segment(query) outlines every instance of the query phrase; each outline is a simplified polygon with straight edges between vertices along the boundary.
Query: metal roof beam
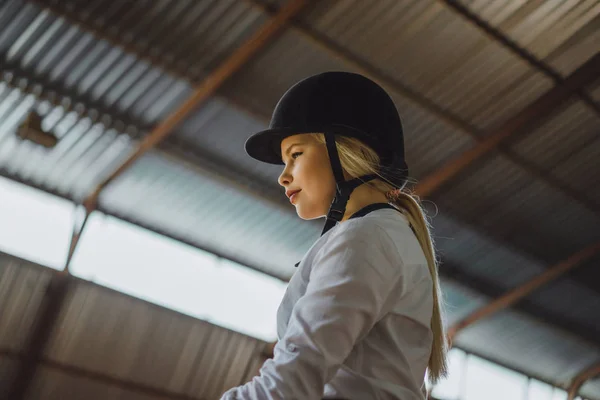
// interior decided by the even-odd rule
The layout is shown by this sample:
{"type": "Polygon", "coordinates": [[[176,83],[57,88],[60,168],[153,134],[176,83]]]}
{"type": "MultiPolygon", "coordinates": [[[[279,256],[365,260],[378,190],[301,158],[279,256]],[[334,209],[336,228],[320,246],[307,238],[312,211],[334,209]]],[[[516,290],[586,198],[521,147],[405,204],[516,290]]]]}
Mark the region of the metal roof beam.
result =
{"type": "Polygon", "coordinates": [[[9,389],[9,399],[22,400],[25,396],[37,369],[39,359],[44,353],[48,341],[60,315],[71,279],[68,269],[70,261],[79,241],[80,236],[91,212],[96,209],[98,197],[102,190],[136,161],[140,157],[170,134],[184,119],[191,112],[199,105],[210,97],[224,82],[242,67],[260,50],[268,44],[285,28],[287,21],[303,9],[307,2],[306,0],[290,0],[280,11],[267,22],[210,75],[199,84],[191,96],[176,110],[154,128],[141,142],[134,152],[87,197],[84,202],[86,213],[82,225],[74,227],[71,243],[64,270],[54,274],[41,305],[41,311],[34,320],[33,329],[28,336],[25,355],[9,389]]]}
{"type": "Polygon", "coordinates": [[[197,85],[193,93],[184,101],[182,105],[156,126],[148,135],[144,137],[139,146],[135,150],[118,168],[99,184],[96,188],[83,202],[94,208],[100,194],[105,187],[120,175],[144,154],[173,132],[175,128],[181,124],[187,116],[212,95],[234,74],[238,71],[277,36],[286,26],[287,22],[301,11],[307,5],[307,0],[290,0],[240,47],[236,50],[214,71],[197,85]]]}
{"type": "Polygon", "coordinates": [[[573,379],[568,391],[568,400],[574,400],[578,393],[580,388],[586,381],[594,378],[595,377],[600,375],[600,362],[595,364],[588,368],[582,371],[573,379]]]}
{"type": "Polygon", "coordinates": [[[518,113],[487,134],[484,138],[479,139],[474,147],[451,160],[429,175],[421,179],[416,189],[416,193],[421,196],[428,196],[455,177],[469,166],[482,157],[488,154],[510,139],[514,139],[519,133],[523,134],[524,130],[546,118],[558,107],[571,98],[576,91],[598,78],[598,72],[600,68],[600,53],[597,54],[581,66],[562,82],[541,96],[518,113]]]}
{"type": "MultiPolygon", "coordinates": [[[[442,120],[459,131],[468,134],[480,143],[487,134],[444,109],[384,72],[367,61],[349,51],[302,21],[295,19],[290,23],[295,30],[313,43],[337,58],[350,65],[390,89],[400,94],[442,120]]],[[[521,168],[531,174],[544,181],[552,187],[566,196],[580,203],[594,213],[600,214],[600,205],[594,200],[585,194],[581,193],[576,193],[570,188],[560,182],[515,152],[504,146],[499,145],[493,148],[502,154],[521,168]]],[[[268,13],[275,13],[277,9],[272,6],[264,4],[256,0],[245,0],[250,4],[268,13]]],[[[427,190],[425,186],[421,185],[422,190],[427,190]]],[[[592,81],[591,78],[586,84],[592,81]]]]}
{"type": "Polygon", "coordinates": [[[473,324],[497,312],[513,305],[534,291],[546,285],[564,275],[575,268],[584,264],[584,262],[600,253],[600,241],[589,246],[574,254],[565,260],[549,268],[544,272],[535,277],[523,284],[507,292],[486,305],[474,311],[453,325],[448,331],[448,335],[450,342],[461,331],[473,324]]]}
{"type": "MultiPolygon", "coordinates": [[[[458,130],[478,140],[484,134],[475,127],[448,112],[367,62],[318,32],[308,25],[297,19],[290,19],[289,26],[312,42],[337,58],[370,76],[389,88],[405,97],[458,130]]],[[[50,10],[54,13],[63,17],[71,24],[79,27],[139,58],[145,60],[167,72],[187,81],[193,81],[193,78],[187,75],[185,70],[181,68],[176,68],[158,55],[149,54],[149,45],[144,52],[137,47],[125,42],[116,34],[104,31],[85,21],[75,12],[47,0],[28,0],[50,10]]],[[[600,204],[584,193],[577,193],[513,151],[500,145],[497,150],[517,165],[539,179],[543,180],[552,187],[566,196],[571,198],[596,214],[600,214],[600,204]]],[[[262,3],[256,0],[245,0],[248,4],[270,15],[274,15],[279,11],[276,7],[262,3]]],[[[263,120],[269,116],[260,115],[263,120]]],[[[250,112],[245,106],[245,111],[250,112]]]]}

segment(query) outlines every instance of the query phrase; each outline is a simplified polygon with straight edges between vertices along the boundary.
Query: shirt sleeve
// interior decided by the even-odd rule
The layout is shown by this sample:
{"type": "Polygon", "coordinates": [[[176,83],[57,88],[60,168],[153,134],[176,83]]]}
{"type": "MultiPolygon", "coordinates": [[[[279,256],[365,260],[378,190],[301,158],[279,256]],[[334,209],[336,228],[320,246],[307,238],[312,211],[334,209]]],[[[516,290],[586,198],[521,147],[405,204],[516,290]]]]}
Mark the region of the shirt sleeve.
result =
{"type": "Polygon", "coordinates": [[[358,341],[366,336],[369,331],[385,313],[391,293],[397,294],[403,265],[398,265],[400,258],[393,243],[385,231],[377,226],[368,227],[366,233],[363,225],[361,231],[351,228],[330,238],[314,259],[306,292],[294,306],[286,332],[274,347],[274,357],[263,364],[259,375],[245,385],[229,390],[223,395],[222,400],[244,399],[251,400],[282,399],[321,399],[325,384],[330,381],[358,341]]]}

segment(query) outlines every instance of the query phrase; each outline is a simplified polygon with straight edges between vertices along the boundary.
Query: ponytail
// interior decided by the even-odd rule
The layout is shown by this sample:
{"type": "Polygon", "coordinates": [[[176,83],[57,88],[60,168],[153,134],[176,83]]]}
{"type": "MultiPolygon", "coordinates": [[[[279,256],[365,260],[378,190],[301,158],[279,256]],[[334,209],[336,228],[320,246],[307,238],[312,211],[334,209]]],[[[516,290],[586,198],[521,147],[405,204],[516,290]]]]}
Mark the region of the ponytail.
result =
{"type": "Polygon", "coordinates": [[[386,196],[392,205],[396,206],[402,214],[406,216],[420,244],[426,258],[433,285],[433,309],[431,323],[431,327],[433,334],[433,338],[432,349],[428,365],[430,382],[434,384],[443,377],[447,376],[448,370],[446,357],[448,349],[442,315],[442,294],[440,288],[438,273],[438,265],[429,223],[418,200],[410,194],[400,190],[394,190],[386,193],[386,196]]]}
{"type": "MultiPolygon", "coordinates": [[[[428,372],[429,380],[433,385],[448,374],[447,357],[448,346],[443,321],[442,297],[438,274],[438,263],[429,224],[423,209],[416,197],[397,188],[380,175],[379,170],[380,158],[374,150],[358,140],[358,139],[340,136],[336,138],[336,146],[343,169],[352,177],[358,177],[373,174],[379,175],[379,179],[365,183],[376,190],[385,194],[389,202],[396,207],[406,216],[418,240],[426,258],[433,285],[433,306],[431,322],[430,326],[433,334],[432,349],[428,365],[428,372]]],[[[325,142],[324,134],[315,133],[310,135],[324,146],[325,142]]]]}

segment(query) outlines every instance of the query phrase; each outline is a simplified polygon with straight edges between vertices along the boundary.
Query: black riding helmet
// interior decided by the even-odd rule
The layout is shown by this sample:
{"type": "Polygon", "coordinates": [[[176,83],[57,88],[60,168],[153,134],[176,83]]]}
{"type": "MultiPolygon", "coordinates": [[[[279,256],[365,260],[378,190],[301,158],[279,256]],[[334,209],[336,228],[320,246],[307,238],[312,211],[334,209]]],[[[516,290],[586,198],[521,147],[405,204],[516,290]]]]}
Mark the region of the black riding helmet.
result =
{"type": "Polygon", "coordinates": [[[381,159],[380,174],[400,189],[405,185],[408,171],[404,156],[404,145],[402,124],[396,108],[390,96],[376,83],[361,75],[347,72],[326,72],[309,77],[295,84],[280,99],[275,109],[268,129],[252,135],[245,143],[246,152],[254,159],[271,164],[284,165],[281,154],[281,142],[287,137],[303,133],[324,133],[330,161],[336,184],[336,194],[328,213],[326,223],[321,236],[343,218],[350,195],[354,189],[364,183],[377,178],[377,175],[368,175],[345,181],[335,143],[335,135],[357,138],[375,150],[381,159]]]}

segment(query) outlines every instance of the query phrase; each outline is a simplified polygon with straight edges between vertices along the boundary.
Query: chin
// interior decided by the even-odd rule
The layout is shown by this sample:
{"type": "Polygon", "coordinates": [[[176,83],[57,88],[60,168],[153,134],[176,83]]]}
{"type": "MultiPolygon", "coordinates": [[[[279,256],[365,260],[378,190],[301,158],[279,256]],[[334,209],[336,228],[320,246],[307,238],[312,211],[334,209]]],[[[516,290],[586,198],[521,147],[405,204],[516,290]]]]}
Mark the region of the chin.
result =
{"type": "Polygon", "coordinates": [[[321,210],[311,209],[307,209],[304,207],[300,207],[300,206],[296,208],[297,215],[302,219],[305,220],[312,220],[320,218],[326,217],[327,213],[325,210],[325,212],[321,210]]]}

